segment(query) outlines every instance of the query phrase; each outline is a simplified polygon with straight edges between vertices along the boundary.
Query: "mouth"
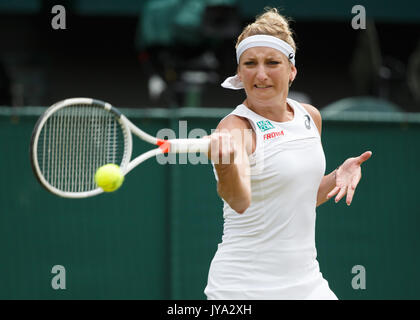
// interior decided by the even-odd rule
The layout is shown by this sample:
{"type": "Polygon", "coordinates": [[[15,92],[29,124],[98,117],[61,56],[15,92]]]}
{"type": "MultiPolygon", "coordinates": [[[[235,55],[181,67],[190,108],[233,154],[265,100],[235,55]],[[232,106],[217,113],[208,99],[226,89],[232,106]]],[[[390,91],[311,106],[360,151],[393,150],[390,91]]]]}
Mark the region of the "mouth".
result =
{"type": "Polygon", "coordinates": [[[265,85],[254,85],[255,88],[260,89],[265,89],[270,88],[273,86],[265,85]]]}

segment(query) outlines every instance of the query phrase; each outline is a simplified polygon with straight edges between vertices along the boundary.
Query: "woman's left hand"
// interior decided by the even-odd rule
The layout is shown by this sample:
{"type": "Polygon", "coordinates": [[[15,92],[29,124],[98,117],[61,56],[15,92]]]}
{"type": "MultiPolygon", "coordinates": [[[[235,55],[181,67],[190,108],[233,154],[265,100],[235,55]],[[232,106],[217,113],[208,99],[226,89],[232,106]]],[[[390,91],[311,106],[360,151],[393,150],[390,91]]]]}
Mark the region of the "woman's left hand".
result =
{"type": "Polygon", "coordinates": [[[336,171],[336,186],[329,194],[328,192],[327,198],[329,199],[338,193],[335,199],[336,204],[339,201],[347,194],[346,201],[347,205],[351,204],[355,190],[361,178],[361,164],[367,160],[371,157],[372,153],[371,151],[367,151],[358,157],[352,158],[347,159],[336,171]]]}

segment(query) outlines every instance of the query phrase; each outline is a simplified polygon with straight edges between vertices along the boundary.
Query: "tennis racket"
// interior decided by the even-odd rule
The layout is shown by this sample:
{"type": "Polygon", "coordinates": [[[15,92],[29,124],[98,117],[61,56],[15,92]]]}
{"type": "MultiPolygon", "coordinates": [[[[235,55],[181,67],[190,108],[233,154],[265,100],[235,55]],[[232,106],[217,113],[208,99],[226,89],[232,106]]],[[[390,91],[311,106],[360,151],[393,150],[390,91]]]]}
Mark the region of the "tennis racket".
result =
{"type": "Polygon", "coordinates": [[[34,128],[31,139],[30,152],[31,165],[38,180],[48,191],[59,196],[69,198],[84,198],[94,196],[104,191],[96,185],[94,177],[97,169],[105,164],[112,163],[119,165],[123,175],[127,174],[135,167],[151,157],[166,153],[204,153],[208,151],[210,140],[206,139],[171,139],[167,140],[159,139],[148,134],[137,127],[122,114],[119,110],[108,103],[98,100],[87,98],[71,98],[56,103],[47,109],[39,119],[34,128]],[[131,160],[132,152],[132,133],[141,139],[158,147],[144,153],[131,160]]]}

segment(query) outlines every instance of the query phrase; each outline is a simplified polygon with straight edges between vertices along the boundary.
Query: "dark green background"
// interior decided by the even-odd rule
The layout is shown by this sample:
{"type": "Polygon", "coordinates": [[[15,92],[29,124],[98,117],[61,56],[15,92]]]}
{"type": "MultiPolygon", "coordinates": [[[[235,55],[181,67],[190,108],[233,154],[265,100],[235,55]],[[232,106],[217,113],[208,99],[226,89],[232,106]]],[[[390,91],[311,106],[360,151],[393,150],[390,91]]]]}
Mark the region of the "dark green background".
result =
{"type": "Polygon", "coordinates": [[[2,0],[0,3],[0,11],[8,13],[34,13],[39,12],[42,8],[43,3],[51,4],[50,3],[63,5],[81,14],[101,15],[105,14],[120,15],[137,15],[149,4],[155,2],[169,6],[174,5],[183,6],[192,8],[203,5],[232,4],[237,5],[242,15],[248,18],[252,18],[261,13],[262,7],[266,6],[277,7],[286,11],[294,17],[314,20],[318,19],[327,20],[350,20],[353,16],[351,9],[356,5],[362,5],[366,8],[367,15],[379,21],[410,22],[417,22],[420,14],[418,1],[409,0],[400,0],[397,6],[395,1],[391,0],[359,0],[357,3],[352,0],[343,0],[339,2],[332,0],[313,1],[311,0],[266,0],[261,3],[261,1],[237,0],[105,0],[63,0],[58,3],[47,0],[2,0]]]}
{"type": "MultiPolygon", "coordinates": [[[[222,234],[222,203],[217,194],[211,165],[160,165],[152,158],[129,173],[121,189],[114,193],[81,200],[64,199],[50,194],[39,185],[32,172],[29,160],[29,144],[32,130],[42,108],[1,109],[0,116],[0,299],[205,299],[203,291],[206,284],[208,268],[222,234]],[[54,265],[63,265],[66,270],[66,290],[54,290],[51,286],[52,275],[51,270],[54,265]]],[[[420,121],[414,116],[405,116],[405,120],[366,120],[366,117],[352,120],[324,117],[323,130],[323,143],[329,172],[350,156],[357,156],[367,150],[373,150],[373,156],[363,167],[363,178],[357,189],[353,204],[348,208],[342,200],[338,205],[331,201],[317,208],[316,240],[321,271],[333,290],[340,299],[420,299],[420,259],[418,255],[420,247],[418,198],[420,121]],[[366,290],[354,290],[351,285],[352,269],[356,265],[363,265],[366,270],[366,290]]],[[[123,110],[133,122],[151,134],[155,134],[162,128],[173,128],[178,135],[178,120],[188,120],[188,129],[201,128],[209,132],[229,110],[190,109],[172,110],[123,110]]],[[[135,145],[133,156],[147,150],[150,146],[134,138],[135,145]]]]}

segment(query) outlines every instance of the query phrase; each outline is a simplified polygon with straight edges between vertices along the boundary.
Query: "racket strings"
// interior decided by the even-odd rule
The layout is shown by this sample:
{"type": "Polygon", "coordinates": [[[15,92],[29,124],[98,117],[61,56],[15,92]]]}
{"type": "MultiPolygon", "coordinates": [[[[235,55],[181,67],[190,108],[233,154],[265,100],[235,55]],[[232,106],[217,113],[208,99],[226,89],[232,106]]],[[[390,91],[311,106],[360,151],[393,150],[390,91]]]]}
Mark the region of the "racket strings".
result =
{"type": "Polygon", "coordinates": [[[47,119],[42,129],[38,140],[37,153],[39,165],[42,174],[49,184],[58,189],[67,192],[84,192],[93,190],[97,188],[94,178],[96,170],[103,165],[109,163],[121,164],[124,154],[125,136],[117,119],[112,114],[100,107],[85,105],[75,105],[60,109],[47,119]]]}

